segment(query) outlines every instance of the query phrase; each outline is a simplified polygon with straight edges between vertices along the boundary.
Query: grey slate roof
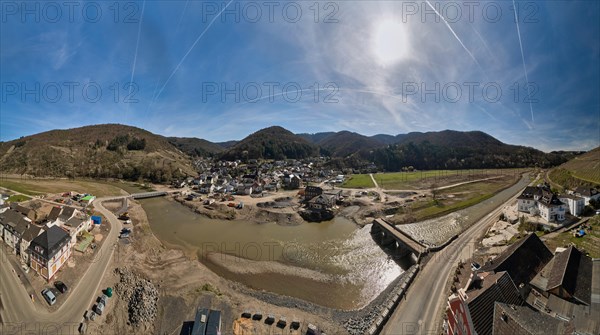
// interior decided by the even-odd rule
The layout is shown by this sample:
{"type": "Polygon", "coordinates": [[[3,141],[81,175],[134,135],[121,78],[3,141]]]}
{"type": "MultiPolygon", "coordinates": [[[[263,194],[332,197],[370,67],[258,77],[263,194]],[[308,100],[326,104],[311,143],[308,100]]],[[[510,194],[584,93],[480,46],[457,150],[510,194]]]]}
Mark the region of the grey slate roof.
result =
{"type": "Polygon", "coordinates": [[[77,228],[84,220],[76,217],[73,217],[65,222],[65,226],[66,225],[73,228],[77,228]]]}
{"type": "Polygon", "coordinates": [[[61,212],[59,216],[59,220],[60,219],[64,222],[65,222],[70,218],[72,217],[75,210],[74,208],[70,207],[63,207],[61,212]]]}
{"type": "Polygon", "coordinates": [[[596,195],[600,191],[596,190],[598,189],[581,186],[576,188],[575,193],[580,194],[583,196],[590,197],[596,195]]]}
{"type": "Polygon", "coordinates": [[[546,245],[542,242],[536,234],[533,233],[510,246],[494,259],[482,266],[481,271],[491,271],[495,272],[504,271],[508,272],[516,285],[523,283],[529,283],[544,267],[552,258],[553,255],[546,245]]]}
{"type": "Polygon", "coordinates": [[[557,196],[552,191],[548,190],[543,190],[542,192],[542,196],[539,200],[539,202],[547,207],[558,206],[563,204],[557,196]]]}
{"type": "Polygon", "coordinates": [[[52,226],[34,239],[29,246],[29,250],[42,256],[47,259],[51,258],[65,245],[66,245],[71,238],[67,232],[61,228],[57,226],[52,226]]]}
{"type": "Polygon", "coordinates": [[[25,216],[26,216],[32,220],[35,219],[35,212],[34,210],[23,206],[18,204],[19,203],[11,203],[10,208],[20,213],[25,216]]]}
{"type": "Polygon", "coordinates": [[[62,208],[60,207],[53,207],[50,212],[47,218],[48,221],[55,221],[59,216],[61,212],[62,208]]]}
{"type": "Polygon", "coordinates": [[[43,228],[36,225],[30,225],[25,231],[22,236],[22,240],[23,239],[30,242],[42,232],[43,228]]]}
{"type": "Polygon", "coordinates": [[[564,289],[577,300],[588,305],[591,303],[592,262],[590,258],[583,254],[576,247],[570,246],[566,250],[556,255],[551,273],[549,275],[547,285],[547,290],[551,290],[558,287],[562,287],[564,289]]]}
{"type": "Polygon", "coordinates": [[[527,306],[513,306],[503,303],[496,302],[494,310],[493,325],[492,335],[520,334],[535,335],[541,334],[554,335],[561,335],[572,334],[573,328],[569,323],[536,311],[527,306]]]}
{"type": "Polygon", "coordinates": [[[497,272],[499,273],[489,275],[483,279],[483,286],[474,292],[467,292],[468,299],[466,300],[473,324],[474,328],[478,335],[492,335],[494,306],[495,302],[499,302],[506,303],[510,305],[522,305],[523,303],[517,288],[507,272],[497,272]]]}
{"type": "Polygon", "coordinates": [[[538,187],[531,186],[527,186],[521,194],[521,195],[518,196],[518,199],[523,199],[525,200],[534,198],[534,195],[541,196],[542,189],[538,187]]]}
{"type": "Polygon", "coordinates": [[[10,230],[18,235],[22,235],[25,231],[30,222],[26,220],[24,216],[20,213],[13,209],[7,209],[4,213],[0,213],[0,223],[5,228],[10,230]]]}

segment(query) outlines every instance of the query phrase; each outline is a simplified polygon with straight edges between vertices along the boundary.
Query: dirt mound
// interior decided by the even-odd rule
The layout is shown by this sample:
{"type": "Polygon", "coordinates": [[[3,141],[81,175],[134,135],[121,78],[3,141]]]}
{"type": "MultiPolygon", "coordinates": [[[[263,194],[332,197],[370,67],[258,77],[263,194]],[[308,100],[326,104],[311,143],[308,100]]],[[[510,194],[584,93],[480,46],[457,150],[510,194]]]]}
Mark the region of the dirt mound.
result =
{"type": "Polygon", "coordinates": [[[152,325],[157,314],[157,307],[159,296],[158,290],[150,280],[144,278],[125,267],[116,270],[120,276],[120,280],[117,284],[115,288],[121,298],[125,300],[128,304],[128,314],[130,323],[134,326],[138,326],[143,324],[148,325],[152,325]]]}

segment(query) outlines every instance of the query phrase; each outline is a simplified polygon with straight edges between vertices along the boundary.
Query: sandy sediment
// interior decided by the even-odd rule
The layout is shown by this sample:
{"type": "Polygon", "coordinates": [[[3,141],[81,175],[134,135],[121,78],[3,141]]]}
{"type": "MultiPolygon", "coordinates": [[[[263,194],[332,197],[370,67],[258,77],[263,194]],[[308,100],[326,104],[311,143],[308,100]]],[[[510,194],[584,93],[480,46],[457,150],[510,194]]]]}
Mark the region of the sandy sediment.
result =
{"type": "Polygon", "coordinates": [[[237,209],[227,206],[228,202],[216,202],[210,205],[205,205],[199,201],[187,201],[180,197],[172,198],[197,213],[212,219],[231,220],[242,220],[253,223],[259,224],[269,222],[275,222],[280,225],[288,226],[301,224],[305,222],[299,214],[292,208],[262,208],[252,205],[247,205],[241,209],[237,209]]]}
{"type": "Polygon", "coordinates": [[[274,261],[258,261],[250,260],[222,253],[211,253],[206,256],[209,261],[222,267],[231,272],[239,274],[250,274],[273,273],[277,273],[299,277],[324,282],[328,282],[333,280],[333,277],[314,270],[289,265],[285,265],[274,261]]]}

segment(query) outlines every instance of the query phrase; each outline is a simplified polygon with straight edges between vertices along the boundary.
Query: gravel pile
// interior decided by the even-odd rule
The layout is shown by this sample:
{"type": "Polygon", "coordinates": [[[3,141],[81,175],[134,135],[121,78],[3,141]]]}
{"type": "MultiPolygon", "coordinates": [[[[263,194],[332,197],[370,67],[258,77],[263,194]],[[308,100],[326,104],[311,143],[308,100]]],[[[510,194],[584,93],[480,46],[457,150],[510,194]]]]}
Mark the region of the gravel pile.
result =
{"type": "Polygon", "coordinates": [[[140,276],[129,269],[129,268],[125,267],[116,270],[120,277],[120,281],[115,288],[121,297],[128,303],[128,314],[130,323],[134,326],[146,323],[149,324],[153,323],[157,313],[157,305],[159,297],[159,291],[151,281],[140,276]]]}

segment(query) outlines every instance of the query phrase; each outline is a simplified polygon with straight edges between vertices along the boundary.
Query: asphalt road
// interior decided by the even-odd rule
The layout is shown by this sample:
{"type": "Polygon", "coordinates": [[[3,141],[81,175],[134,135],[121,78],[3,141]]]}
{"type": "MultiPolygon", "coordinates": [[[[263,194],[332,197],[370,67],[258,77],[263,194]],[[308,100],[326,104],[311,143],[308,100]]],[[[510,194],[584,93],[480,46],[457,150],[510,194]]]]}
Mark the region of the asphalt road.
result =
{"type": "Polygon", "coordinates": [[[459,261],[469,259],[473,254],[479,240],[484,233],[497,219],[505,205],[515,200],[519,193],[507,201],[500,205],[464,232],[454,241],[437,253],[433,257],[421,270],[409,288],[405,297],[396,309],[384,327],[382,334],[393,335],[418,334],[441,334],[441,317],[444,310],[448,296],[446,285],[459,261]]]}
{"type": "MultiPolygon", "coordinates": [[[[123,224],[109,211],[102,206],[101,202],[110,199],[117,199],[123,197],[98,198],[94,203],[94,207],[111,222],[111,229],[104,242],[97,252],[97,256],[81,279],[70,291],[66,296],[67,301],[57,310],[50,314],[45,301],[32,301],[17,276],[7,258],[16,256],[0,248],[0,274],[0,311],[0,334],[20,334],[24,332],[39,331],[44,333],[77,334],[77,329],[85,311],[91,307],[97,296],[101,293],[100,282],[114,257],[119,232],[123,224]]],[[[65,296],[61,295],[59,299],[65,296]]]]}

